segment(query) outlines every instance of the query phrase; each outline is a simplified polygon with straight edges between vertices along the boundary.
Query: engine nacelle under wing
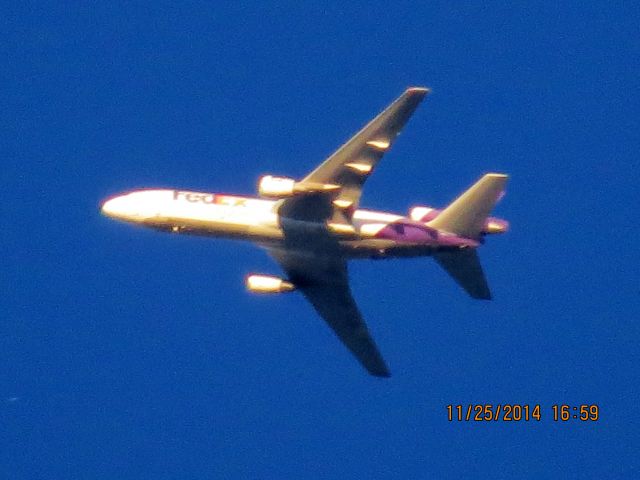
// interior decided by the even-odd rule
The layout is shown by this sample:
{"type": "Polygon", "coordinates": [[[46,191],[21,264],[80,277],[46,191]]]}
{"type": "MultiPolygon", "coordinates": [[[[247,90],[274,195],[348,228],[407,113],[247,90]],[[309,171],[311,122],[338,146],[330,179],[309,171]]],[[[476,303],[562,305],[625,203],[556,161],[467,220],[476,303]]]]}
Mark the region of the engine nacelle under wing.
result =
{"type": "Polygon", "coordinates": [[[280,199],[291,197],[295,195],[309,193],[315,193],[334,192],[340,189],[338,185],[309,182],[297,182],[293,179],[288,177],[282,177],[266,175],[261,177],[258,183],[258,192],[261,197],[280,199]]]}
{"type": "Polygon", "coordinates": [[[251,274],[246,279],[246,286],[247,290],[256,293],[283,293],[292,291],[296,288],[292,283],[275,276],[261,275],[251,274]]]}
{"type": "Polygon", "coordinates": [[[286,177],[280,177],[268,175],[261,177],[258,184],[258,192],[260,196],[271,198],[286,198],[294,195],[295,185],[296,183],[294,179],[286,177]]]}

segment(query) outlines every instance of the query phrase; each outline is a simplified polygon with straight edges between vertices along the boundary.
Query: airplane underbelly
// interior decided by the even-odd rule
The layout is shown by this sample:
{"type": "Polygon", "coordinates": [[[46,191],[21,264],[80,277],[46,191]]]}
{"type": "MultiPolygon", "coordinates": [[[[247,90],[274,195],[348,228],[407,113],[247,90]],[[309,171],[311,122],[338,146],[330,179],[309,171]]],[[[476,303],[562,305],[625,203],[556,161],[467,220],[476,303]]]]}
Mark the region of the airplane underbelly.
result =
{"type": "Polygon", "coordinates": [[[178,211],[169,211],[161,213],[145,222],[150,227],[170,232],[187,234],[211,236],[216,237],[238,238],[250,240],[275,239],[282,238],[282,232],[275,221],[275,217],[267,212],[246,212],[242,208],[205,206],[198,209],[192,208],[188,212],[178,211]]]}
{"type": "Polygon", "coordinates": [[[349,258],[383,259],[387,258],[410,257],[429,256],[439,249],[437,245],[406,243],[400,243],[392,240],[384,239],[365,239],[361,240],[340,242],[345,256],[349,258]]]}

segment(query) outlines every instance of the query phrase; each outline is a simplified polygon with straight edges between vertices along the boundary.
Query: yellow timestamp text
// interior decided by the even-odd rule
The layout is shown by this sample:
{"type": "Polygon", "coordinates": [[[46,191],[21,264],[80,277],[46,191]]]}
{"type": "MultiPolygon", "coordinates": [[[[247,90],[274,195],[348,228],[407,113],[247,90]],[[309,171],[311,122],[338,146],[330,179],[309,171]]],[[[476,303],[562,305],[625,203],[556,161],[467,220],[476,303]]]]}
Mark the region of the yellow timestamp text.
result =
{"type": "MultiPolygon", "coordinates": [[[[470,422],[500,422],[541,421],[545,414],[541,404],[450,404],[446,406],[447,421],[470,422]]],[[[595,404],[582,404],[578,405],[560,404],[553,404],[550,410],[549,418],[557,422],[567,422],[572,420],[582,422],[594,422],[599,420],[600,416],[599,406],[595,404]]]]}

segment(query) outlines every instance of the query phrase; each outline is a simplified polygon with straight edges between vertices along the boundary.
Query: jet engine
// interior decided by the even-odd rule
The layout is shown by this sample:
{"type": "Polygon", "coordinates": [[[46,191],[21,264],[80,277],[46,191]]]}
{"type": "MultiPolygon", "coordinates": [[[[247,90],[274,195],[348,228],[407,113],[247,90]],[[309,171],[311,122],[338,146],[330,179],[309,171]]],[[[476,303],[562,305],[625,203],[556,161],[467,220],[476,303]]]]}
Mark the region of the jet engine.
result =
{"type": "Polygon", "coordinates": [[[246,279],[246,286],[247,290],[256,293],[283,293],[292,291],[296,288],[292,283],[275,276],[261,275],[251,274],[246,279]]]}
{"type": "MultiPolygon", "coordinates": [[[[408,212],[411,219],[418,222],[427,223],[436,218],[442,211],[431,207],[418,206],[413,208],[408,212]]],[[[487,217],[484,224],[482,231],[483,234],[497,234],[506,232],[509,228],[509,223],[502,219],[495,217],[487,217]]]]}
{"type": "Polygon", "coordinates": [[[294,195],[295,187],[296,183],[294,179],[286,177],[280,177],[267,175],[260,178],[258,185],[258,192],[261,197],[282,198],[289,197],[294,195]]]}
{"type": "Polygon", "coordinates": [[[272,198],[278,199],[290,197],[295,195],[309,193],[317,193],[334,192],[340,189],[338,185],[310,182],[297,182],[293,179],[288,177],[282,177],[267,175],[261,177],[258,183],[258,192],[261,197],[272,198]]]}

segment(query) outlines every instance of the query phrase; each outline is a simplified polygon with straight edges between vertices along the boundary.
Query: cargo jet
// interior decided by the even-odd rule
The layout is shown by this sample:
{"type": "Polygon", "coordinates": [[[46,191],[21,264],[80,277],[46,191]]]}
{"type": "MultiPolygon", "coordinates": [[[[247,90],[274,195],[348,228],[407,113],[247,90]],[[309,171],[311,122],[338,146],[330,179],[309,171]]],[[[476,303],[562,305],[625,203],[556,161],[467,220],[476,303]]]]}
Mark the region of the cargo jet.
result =
{"type": "Polygon", "coordinates": [[[363,186],[429,90],[425,88],[409,88],[388,107],[314,170],[301,180],[268,175],[261,177],[258,184],[259,198],[172,189],[155,189],[134,191],[116,196],[104,202],[100,211],[108,217],[176,234],[188,234],[249,240],[265,248],[285,273],[284,278],[253,273],[245,278],[248,291],[260,293],[280,293],[299,290],[368,372],[375,376],[388,377],[390,373],[358,309],[350,291],[347,270],[347,260],[432,256],[472,298],[490,299],[491,295],[476,252],[486,235],[506,232],[508,222],[488,215],[504,192],[507,174],[487,173],[447,207],[441,210],[420,206],[411,209],[408,216],[360,209],[359,202],[363,186]]]}

